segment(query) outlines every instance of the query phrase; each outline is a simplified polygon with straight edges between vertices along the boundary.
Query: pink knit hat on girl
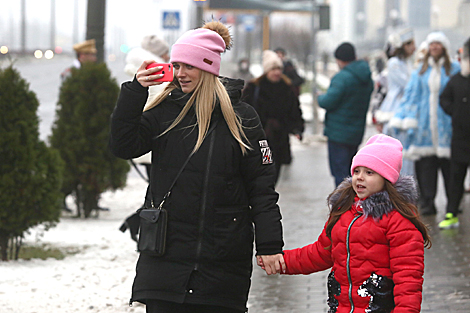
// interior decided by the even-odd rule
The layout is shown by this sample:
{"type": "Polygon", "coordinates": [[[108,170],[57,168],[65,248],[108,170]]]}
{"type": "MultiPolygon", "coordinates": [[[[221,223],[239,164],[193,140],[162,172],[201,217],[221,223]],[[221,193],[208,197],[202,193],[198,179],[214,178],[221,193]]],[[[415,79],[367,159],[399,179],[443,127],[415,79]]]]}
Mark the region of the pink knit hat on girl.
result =
{"type": "Polygon", "coordinates": [[[179,62],[188,64],[218,76],[219,74],[221,59],[221,53],[225,51],[226,47],[224,40],[216,31],[200,28],[198,29],[188,31],[181,36],[172,47],[171,54],[171,58],[170,62],[179,62]]]}
{"type": "Polygon", "coordinates": [[[376,172],[393,184],[395,184],[398,179],[402,166],[402,154],[403,146],[399,140],[383,134],[373,135],[367,142],[366,145],[357,152],[353,159],[351,169],[351,175],[353,175],[354,169],[359,166],[367,167],[376,172]]]}

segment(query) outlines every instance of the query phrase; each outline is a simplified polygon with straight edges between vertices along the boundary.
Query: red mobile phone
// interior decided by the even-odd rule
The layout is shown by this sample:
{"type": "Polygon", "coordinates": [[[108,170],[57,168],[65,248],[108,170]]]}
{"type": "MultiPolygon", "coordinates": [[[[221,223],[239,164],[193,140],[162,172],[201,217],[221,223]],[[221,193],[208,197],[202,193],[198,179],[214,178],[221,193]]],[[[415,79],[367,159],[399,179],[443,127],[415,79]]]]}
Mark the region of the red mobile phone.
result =
{"type": "Polygon", "coordinates": [[[160,78],[152,81],[161,82],[170,82],[172,81],[174,76],[173,73],[173,67],[172,63],[151,63],[145,68],[148,69],[160,66],[164,67],[159,71],[156,72],[152,75],[163,74],[163,77],[160,78]]]}

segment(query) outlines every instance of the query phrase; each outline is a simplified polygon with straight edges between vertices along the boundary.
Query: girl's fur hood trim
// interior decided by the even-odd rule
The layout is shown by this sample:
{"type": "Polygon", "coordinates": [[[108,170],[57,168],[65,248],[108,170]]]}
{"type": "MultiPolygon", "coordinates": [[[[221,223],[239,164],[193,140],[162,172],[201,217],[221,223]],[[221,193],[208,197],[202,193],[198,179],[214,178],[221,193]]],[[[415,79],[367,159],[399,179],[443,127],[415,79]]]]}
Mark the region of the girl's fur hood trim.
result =
{"type": "MultiPolygon", "coordinates": [[[[364,219],[370,216],[375,219],[380,219],[383,215],[387,215],[394,209],[388,193],[388,192],[384,190],[370,196],[363,201],[359,201],[362,206],[364,215],[364,219]]],[[[404,201],[412,203],[416,205],[418,200],[418,190],[413,176],[400,176],[394,186],[399,194],[403,197],[404,201]]],[[[340,192],[337,190],[343,190],[348,187],[352,188],[352,178],[348,177],[337,187],[331,196],[328,204],[331,210],[332,205],[337,202],[340,196],[340,192]]]]}

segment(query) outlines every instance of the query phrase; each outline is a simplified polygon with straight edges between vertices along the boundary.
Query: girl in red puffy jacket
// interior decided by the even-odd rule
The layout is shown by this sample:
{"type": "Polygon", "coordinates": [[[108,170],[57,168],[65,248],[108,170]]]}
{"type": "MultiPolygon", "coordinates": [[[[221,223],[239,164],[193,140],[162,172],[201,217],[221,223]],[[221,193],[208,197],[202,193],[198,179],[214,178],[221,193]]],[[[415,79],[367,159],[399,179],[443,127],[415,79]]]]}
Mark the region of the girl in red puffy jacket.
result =
{"type": "MultiPolygon", "coordinates": [[[[357,312],[406,313],[420,312],[421,303],[424,266],[424,247],[430,247],[431,243],[426,227],[419,217],[416,205],[417,191],[413,178],[409,176],[399,176],[402,163],[402,146],[399,141],[386,135],[381,134],[371,137],[364,147],[355,155],[351,169],[352,178],[345,179],[328,198],[330,212],[328,220],[321,234],[316,242],[301,248],[284,251],[284,261],[279,264],[279,271],[283,274],[307,274],[332,268],[328,278],[328,297],[329,313],[357,312]]],[[[275,273],[271,269],[266,269],[268,274],[275,273]]],[[[262,262],[258,261],[258,265],[263,266],[262,262]]]]}

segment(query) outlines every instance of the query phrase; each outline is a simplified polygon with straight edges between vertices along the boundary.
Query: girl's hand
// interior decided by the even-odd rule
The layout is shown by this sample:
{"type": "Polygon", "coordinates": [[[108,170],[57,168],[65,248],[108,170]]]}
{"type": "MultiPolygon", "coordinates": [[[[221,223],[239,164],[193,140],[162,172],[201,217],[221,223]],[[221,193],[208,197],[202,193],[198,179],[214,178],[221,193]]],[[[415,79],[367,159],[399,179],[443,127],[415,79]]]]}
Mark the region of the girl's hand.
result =
{"type": "Polygon", "coordinates": [[[286,267],[284,259],[282,254],[278,254],[274,255],[267,255],[257,256],[257,263],[261,268],[265,270],[268,275],[277,274],[286,272],[286,267]]]}
{"type": "Polygon", "coordinates": [[[162,67],[160,66],[148,69],[146,69],[147,66],[153,63],[157,63],[153,60],[145,60],[142,64],[137,71],[136,78],[139,83],[144,87],[146,87],[158,85],[162,84],[162,82],[156,82],[152,80],[154,80],[163,77],[163,74],[154,74],[162,69],[162,67]]]}

